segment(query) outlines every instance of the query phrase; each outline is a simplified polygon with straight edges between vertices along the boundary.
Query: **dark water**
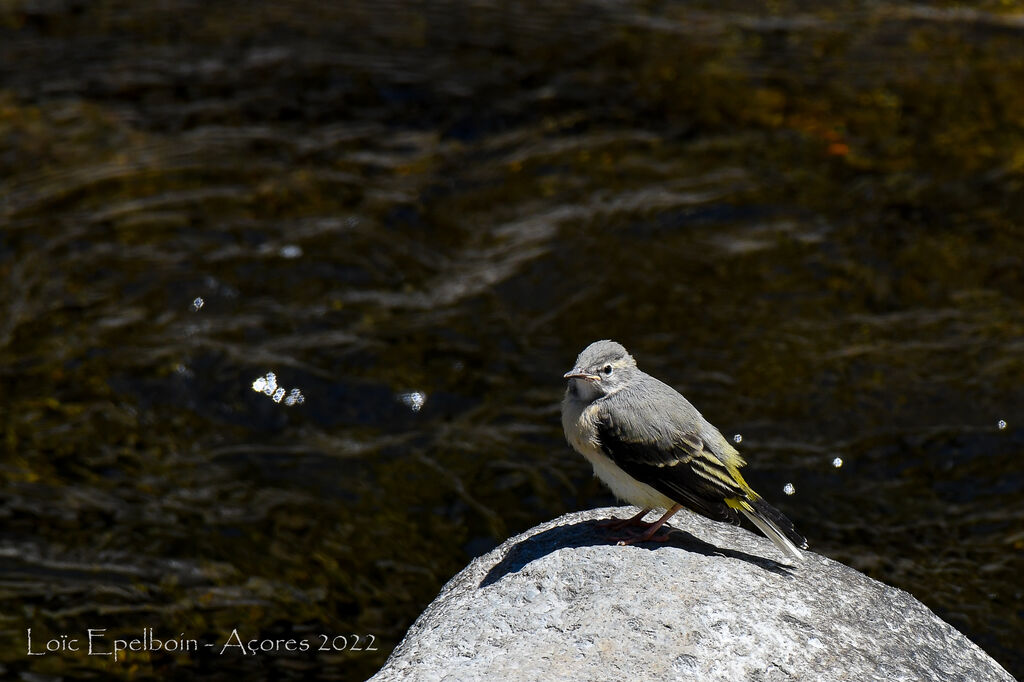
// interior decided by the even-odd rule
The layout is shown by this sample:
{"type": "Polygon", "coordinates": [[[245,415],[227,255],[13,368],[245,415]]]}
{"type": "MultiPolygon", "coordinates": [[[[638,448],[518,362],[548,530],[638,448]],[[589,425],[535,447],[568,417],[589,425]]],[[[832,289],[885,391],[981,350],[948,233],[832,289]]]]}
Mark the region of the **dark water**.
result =
{"type": "Polygon", "coordinates": [[[586,343],[607,336],[626,343],[644,368],[677,386],[726,434],[742,434],[750,482],[794,519],[816,550],[914,594],[1019,676],[1024,675],[1024,117],[1024,16],[995,1],[970,10],[943,5],[774,3],[769,14],[757,3],[542,3],[84,2],[0,3],[0,676],[57,678],[360,679],[373,673],[442,584],[474,556],[541,520],[612,501],[562,438],[558,415],[563,373],[586,343]],[[95,651],[110,651],[114,639],[195,640],[199,650],[96,656],[70,651],[28,656],[28,627],[37,653],[105,627],[95,651]],[[375,651],[315,651],[338,634],[375,651]],[[251,656],[232,644],[251,640],[273,648],[251,656]]]}

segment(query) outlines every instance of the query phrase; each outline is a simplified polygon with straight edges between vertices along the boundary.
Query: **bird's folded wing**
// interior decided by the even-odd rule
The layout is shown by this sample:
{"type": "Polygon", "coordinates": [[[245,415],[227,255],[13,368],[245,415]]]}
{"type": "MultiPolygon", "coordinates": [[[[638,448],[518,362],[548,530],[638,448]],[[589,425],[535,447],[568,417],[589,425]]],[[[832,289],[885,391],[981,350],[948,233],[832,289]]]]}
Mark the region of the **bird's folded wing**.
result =
{"type": "Polygon", "coordinates": [[[696,434],[678,431],[667,434],[657,434],[642,439],[635,436],[635,428],[627,431],[605,412],[597,421],[598,438],[603,451],[618,466],[635,479],[647,484],[677,502],[712,519],[739,524],[738,514],[723,501],[727,498],[744,499],[747,495],[720,460],[707,450],[702,439],[696,434]]]}

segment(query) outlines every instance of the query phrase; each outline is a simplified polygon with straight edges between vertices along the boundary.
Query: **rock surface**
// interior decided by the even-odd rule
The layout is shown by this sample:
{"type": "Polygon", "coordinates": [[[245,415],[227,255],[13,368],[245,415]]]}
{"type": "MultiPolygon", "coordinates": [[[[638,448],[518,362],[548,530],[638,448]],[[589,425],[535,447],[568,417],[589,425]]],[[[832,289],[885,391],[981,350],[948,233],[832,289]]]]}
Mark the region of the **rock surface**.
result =
{"type": "Polygon", "coordinates": [[[748,680],[1013,680],[994,660],[908,593],[875,581],[851,568],[808,551],[800,565],[790,565],[768,540],[745,530],[680,512],[673,520],[674,533],[668,542],[619,547],[609,542],[607,530],[597,526],[598,520],[632,515],[637,510],[627,506],[569,514],[513,538],[468,565],[446,585],[413,626],[373,680],[748,680]]]}

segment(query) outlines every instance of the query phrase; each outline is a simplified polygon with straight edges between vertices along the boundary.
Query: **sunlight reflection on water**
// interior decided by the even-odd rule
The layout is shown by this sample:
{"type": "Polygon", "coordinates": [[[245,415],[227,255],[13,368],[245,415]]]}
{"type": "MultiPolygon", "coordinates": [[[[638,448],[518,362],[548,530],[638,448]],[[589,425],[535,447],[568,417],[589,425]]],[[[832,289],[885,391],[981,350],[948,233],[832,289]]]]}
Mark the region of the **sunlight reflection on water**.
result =
{"type": "Polygon", "coordinates": [[[398,399],[412,411],[415,412],[419,412],[425,403],[427,398],[426,393],[419,391],[413,391],[399,394],[398,399]]]}
{"type": "Polygon", "coordinates": [[[252,390],[256,392],[260,392],[268,396],[276,403],[280,403],[283,401],[286,406],[293,406],[305,403],[305,398],[300,389],[296,388],[288,389],[278,385],[276,374],[270,371],[252,382],[252,390]]]}

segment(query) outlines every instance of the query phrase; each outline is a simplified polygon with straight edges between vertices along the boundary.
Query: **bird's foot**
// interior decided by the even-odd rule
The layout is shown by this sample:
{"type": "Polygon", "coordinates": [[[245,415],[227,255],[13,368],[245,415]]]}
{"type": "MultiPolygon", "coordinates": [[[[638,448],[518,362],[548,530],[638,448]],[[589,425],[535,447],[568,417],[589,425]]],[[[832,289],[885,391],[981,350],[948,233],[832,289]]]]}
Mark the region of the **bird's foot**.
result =
{"type": "Polygon", "coordinates": [[[637,535],[619,538],[610,538],[619,546],[626,546],[638,543],[647,542],[667,542],[670,538],[670,531],[664,531],[660,533],[645,532],[637,535]]]}
{"type": "MultiPolygon", "coordinates": [[[[621,546],[643,542],[653,541],[658,542],[666,542],[669,538],[669,531],[665,531],[659,535],[657,533],[667,522],[682,506],[677,503],[667,510],[663,516],[656,522],[651,524],[644,524],[648,526],[644,532],[637,536],[618,539],[617,544],[621,546]]],[[[635,521],[641,517],[646,511],[641,514],[634,517],[629,521],[635,521]]]]}
{"type": "Polygon", "coordinates": [[[644,508],[641,512],[627,519],[620,519],[614,518],[599,522],[595,525],[602,528],[607,528],[611,530],[619,530],[631,526],[643,526],[645,529],[650,527],[654,523],[649,523],[642,520],[644,516],[652,510],[644,508]]]}

